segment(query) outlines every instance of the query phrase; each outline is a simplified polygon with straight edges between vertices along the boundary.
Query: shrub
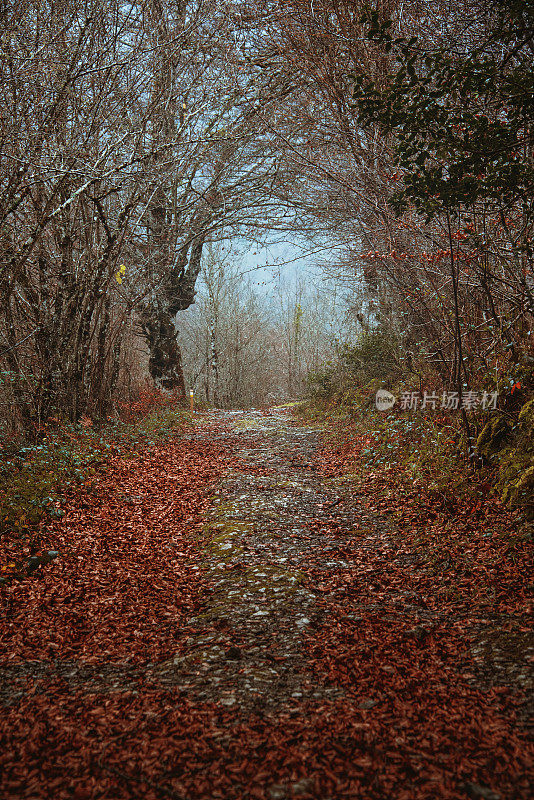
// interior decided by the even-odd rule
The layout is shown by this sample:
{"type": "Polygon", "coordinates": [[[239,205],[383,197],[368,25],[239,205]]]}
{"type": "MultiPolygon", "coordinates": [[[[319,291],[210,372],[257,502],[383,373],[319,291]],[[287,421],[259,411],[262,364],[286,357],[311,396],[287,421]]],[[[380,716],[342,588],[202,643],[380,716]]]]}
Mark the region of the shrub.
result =
{"type": "Polygon", "coordinates": [[[337,362],[330,362],[308,376],[307,395],[312,402],[323,402],[331,400],[346,406],[357,406],[367,403],[370,397],[382,386],[389,387],[400,378],[402,370],[399,338],[394,334],[380,330],[363,332],[356,343],[345,343],[339,349],[337,362]]]}

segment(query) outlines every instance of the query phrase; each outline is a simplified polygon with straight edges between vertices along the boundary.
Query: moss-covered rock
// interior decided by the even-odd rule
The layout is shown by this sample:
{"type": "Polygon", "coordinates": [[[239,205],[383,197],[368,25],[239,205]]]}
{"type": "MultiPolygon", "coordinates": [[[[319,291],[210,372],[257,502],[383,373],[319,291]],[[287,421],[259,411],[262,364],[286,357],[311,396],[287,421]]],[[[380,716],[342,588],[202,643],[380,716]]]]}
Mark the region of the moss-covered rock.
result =
{"type": "Polygon", "coordinates": [[[520,412],[518,420],[520,425],[524,427],[524,431],[534,435],[534,399],[532,399],[523,406],[520,412]]]}
{"type": "Polygon", "coordinates": [[[534,509],[533,505],[534,499],[534,465],[529,467],[521,473],[519,479],[514,482],[507,483],[504,488],[502,498],[510,507],[523,507],[530,517],[534,516],[534,509]]]}
{"type": "Polygon", "coordinates": [[[502,500],[512,508],[521,508],[529,519],[534,519],[534,399],[524,404],[519,414],[518,423],[511,433],[507,445],[498,457],[499,469],[497,484],[501,491],[502,500]]]}
{"type": "Polygon", "coordinates": [[[481,432],[477,440],[477,449],[478,453],[488,460],[491,460],[495,455],[501,451],[506,442],[510,439],[510,435],[513,426],[510,420],[504,416],[495,414],[490,419],[481,432]]]}

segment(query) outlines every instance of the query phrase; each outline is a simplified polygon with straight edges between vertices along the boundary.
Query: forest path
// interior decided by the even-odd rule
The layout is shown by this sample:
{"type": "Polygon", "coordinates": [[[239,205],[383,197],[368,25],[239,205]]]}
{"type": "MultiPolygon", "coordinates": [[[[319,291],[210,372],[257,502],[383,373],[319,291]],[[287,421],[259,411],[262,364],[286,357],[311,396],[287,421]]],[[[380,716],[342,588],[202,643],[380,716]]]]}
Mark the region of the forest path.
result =
{"type": "Polygon", "coordinates": [[[0,662],[0,793],[1,799],[196,800],[353,800],[497,800],[529,798],[532,748],[527,739],[525,693],[532,684],[524,620],[511,614],[505,620],[462,604],[459,588],[444,570],[435,568],[395,521],[368,509],[364,496],[351,494],[350,481],[324,478],[320,431],[298,422],[287,408],[264,411],[195,413],[193,429],[131,461],[117,457],[90,487],[80,487],[66,500],[64,517],[46,528],[43,546],[59,550],[56,561],[33,578],[11,586],[3,613],[4,656],[0,662]]]}
{"type": "Polygon", "coordinates": [[[323,570],[340,570],[348,565],[339,555],[341,533],[327,530],[331,509],[337,525],[350,532],[354,520],[354,510],[344,510],[339,493],[319,477],[314,459],[319,439],[318,430],[295,424],[285,409],[266,411],[211,412],[198,417],[198,438],[232,439],[238,461],[219,484],[201,536],[206,544],[202,570],[207,579],[209,595],[200,614],[188,621],[197,630],[190,637],[188,649],[160,669],[161,679],[172,680],[173,675],[198,698],[256,710],[272,708],[290,701],[341,696],[340,687],[319,685],[305,667],[302,654],[302,633],[317,626],[323,616],[312,587],[307,586],[305,568],[320,560],[323,570]]]}

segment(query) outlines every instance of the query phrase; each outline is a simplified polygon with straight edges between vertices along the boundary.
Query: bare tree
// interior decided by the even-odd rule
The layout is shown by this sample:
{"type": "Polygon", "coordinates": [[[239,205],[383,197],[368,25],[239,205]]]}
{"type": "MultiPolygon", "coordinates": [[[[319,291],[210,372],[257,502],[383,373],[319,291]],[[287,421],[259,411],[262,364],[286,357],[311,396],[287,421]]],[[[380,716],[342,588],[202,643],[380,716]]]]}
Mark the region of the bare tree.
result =
{"type": "Polygon", "coordinates": [[[9,375],[4,402],[14,403],[20,423],[29,431],[39,429],[42,421],[55,412],[77,420],[84,412],[104,416],[112,399],[124,327],[135,318],[150,348],[149,372],[158,386],[183,393],[183,378],[175,333],[174,316],[193,302],[204,243],[253,231],[260,213],[277,215],[269,187],[277,172],[276,147],[261,118],[280,103],[288,90],[283,80],[263,75],[234,44],[241,35],[239,21],[215,4],[148,1],[127,5],[91,0],[90,4],[66,0],[59,7],[43,4],[15,19],[15,11],[5,11],[6,28],[13,33],[2,38],[1,144],[4,165],[0,178],[1,244],[0,285],[1,325],[0,355],[9,375]]]}

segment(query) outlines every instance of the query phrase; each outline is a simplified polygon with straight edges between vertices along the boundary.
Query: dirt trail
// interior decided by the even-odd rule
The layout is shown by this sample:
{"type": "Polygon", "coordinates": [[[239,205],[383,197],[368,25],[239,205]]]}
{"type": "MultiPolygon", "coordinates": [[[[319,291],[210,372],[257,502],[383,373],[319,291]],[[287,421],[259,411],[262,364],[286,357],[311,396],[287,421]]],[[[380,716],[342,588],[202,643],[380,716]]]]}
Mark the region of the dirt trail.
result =
{"type": "Polygon", "coordinates": [[[287,410],[198,413],[191,438],[104,476],[96,497],[75,498],[56,534],[71,534],[72,552],[39,581],[14,590],[8,628],[14,651],[0,667],[0,774],[5,773],[1,798],[142,800],[288,800],[292,798],[390,800],[500,800],[529,797],[529,756],[524,691],[531,688],[530,642],[500,659],[495,619],[450,614],[419,558],[393,523],[369,511],[344,482],[322,478],[317,460],[320,432],[295,422],[287,410]],[[83,551],[87,572],[73,579],[72,565],[81,564],[83,551]],[[209,504],[196,487],[216,485],[209,504]],[[218,458],[224,459],[223,477],[214,484],[218,458]]]}
{"type": "Polygon", "coordinates": [[[210,594],[200,615],[189,620],[194,629],[186,650],[169,663],[159,666],[160,680],[176,681],[194,692],[197,698],[256,710],[276,707],[292,699],[316,699],[343,695],[339,687],[319,686],[306,668],[302,655],[302,633],[319,623],[321,612],[316,603],[316,594],[307,587],[304,572],[312,554],[321,552],[325,569],[335,570],[347,565],[337,558],[329,558],[329,547],[323,532],[310,525],[335,506],[350,530],[353,513],[339,512],[341,497],[318,477],[313,459],[318,441],[317,430],[289,424],[287,410],[267,414],[259,411],[211,413],[200,418],[198,438],[215,435],[211,426],[203,433],[202,426],[211,423],[227,431],[219,434],[219,438],[233,438],[240,465],[228,473],[218,487],[202,534],[207,551],[201,568],[208,579],[210,594]]]}

